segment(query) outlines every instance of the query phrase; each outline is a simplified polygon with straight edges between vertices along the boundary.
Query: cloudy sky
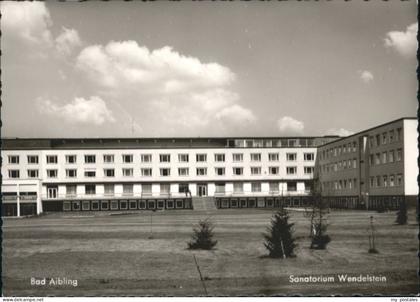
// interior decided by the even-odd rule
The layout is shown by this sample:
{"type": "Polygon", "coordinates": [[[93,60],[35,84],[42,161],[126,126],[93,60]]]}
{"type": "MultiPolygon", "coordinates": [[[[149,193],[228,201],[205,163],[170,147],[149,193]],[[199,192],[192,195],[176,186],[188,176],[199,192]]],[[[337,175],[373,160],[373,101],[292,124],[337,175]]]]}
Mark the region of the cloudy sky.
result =
{"type": "Polygon", "coordinates": [[[415,1],[355,1],[307,2],[167,2],[72,2],[1,2],[3,108],[2,106],[3,136],[36,137],[218,136],[261,135],[265,136],[347,134],[404,116],[416,116],[416,90],[417,10],[415,1]]]}

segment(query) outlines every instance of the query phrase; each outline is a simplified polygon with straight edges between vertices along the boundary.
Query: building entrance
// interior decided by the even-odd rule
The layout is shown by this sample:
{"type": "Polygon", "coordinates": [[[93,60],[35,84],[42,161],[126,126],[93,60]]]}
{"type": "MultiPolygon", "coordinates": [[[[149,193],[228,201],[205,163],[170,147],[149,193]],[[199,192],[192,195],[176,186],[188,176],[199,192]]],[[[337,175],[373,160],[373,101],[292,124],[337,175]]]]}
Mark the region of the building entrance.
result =
{"type": "Polygon", "coordinates": [[[207,196],[207,184],[199,184],[197,185],[198,191],[198,196],[207,196]]]}

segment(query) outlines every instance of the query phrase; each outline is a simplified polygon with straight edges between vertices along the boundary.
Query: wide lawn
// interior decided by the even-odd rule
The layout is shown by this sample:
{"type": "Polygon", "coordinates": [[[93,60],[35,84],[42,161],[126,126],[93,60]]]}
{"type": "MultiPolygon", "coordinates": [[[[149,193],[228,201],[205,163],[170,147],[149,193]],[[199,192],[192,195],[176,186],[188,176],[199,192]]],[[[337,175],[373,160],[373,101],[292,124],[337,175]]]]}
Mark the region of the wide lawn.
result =
{"type": "Polygon", "coordinates": [[[326,250],[309,250],[309,224],[302,212],[290,211],[298,246],[295,259],[267,259],[262,235],[270,221],[273,211],[252,209],[230,209],[207,213],[188,210],[157,212],[153,214],[153,239],[149,239],[150,233],[150,212],[138,212],[128,215],[107,215],[103,213],[51,214],[39,217],[3,220],[3,249],[2,260],[3,296],[68,296],[94,296],[131,295],[176,296],[205,295],[194,260],[195,255],[201,270],[208,295],[311,295],[396,294],[401,295],[416,294],[418,290],[417,225],[414,212],[409,212],[409,224],[401,226],[395,224],[395,212],[380,213],[361,211],[332,211],[328,216],[329,225],[328,232],[332,239],[326,250]],[[194,225],[200,220],[212,216],[215,227],[216,250],[211,251],[193,251],[186,249],[194,225]],[[31,277],[77,279],[77,288],[70,285],[54,286],[34,286],[30,284],[31,277]],[[337,274],[386,276],[386,282],[367,282],[345,283],[338,282],[337,274]],[[290,275],[301,277],[308,276],[335,276],[336,282],[324,282],[300,283],[290,282],[290,275]],[[379,254],[369,254],[368,233],[371,214],[376,228],[376,247],[379,254]]]}

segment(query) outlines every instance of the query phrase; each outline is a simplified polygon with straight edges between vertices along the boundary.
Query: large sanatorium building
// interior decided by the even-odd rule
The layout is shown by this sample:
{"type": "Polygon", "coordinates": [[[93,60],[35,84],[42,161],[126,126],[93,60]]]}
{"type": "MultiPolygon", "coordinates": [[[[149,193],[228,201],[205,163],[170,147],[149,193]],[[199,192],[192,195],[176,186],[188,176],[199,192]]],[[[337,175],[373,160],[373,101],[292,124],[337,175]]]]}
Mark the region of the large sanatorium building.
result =
{"type": "Polygon", "coordinates": [[[29,139],[11,138],[2,140],[2,216],[21,216],[53,211],[112,211],[227,208],[269,208],[282,206],[306,206],[310,204],[314,176],[319,180],[322,194],[333,208],[373,209],[383,206],[396,209],[402,201],[415,205],[418,193],[417,177],[418,173],[417,118],[402,118],[346,137],[330,136],[314,137],[150,138],[97,138],[29,139]]]}

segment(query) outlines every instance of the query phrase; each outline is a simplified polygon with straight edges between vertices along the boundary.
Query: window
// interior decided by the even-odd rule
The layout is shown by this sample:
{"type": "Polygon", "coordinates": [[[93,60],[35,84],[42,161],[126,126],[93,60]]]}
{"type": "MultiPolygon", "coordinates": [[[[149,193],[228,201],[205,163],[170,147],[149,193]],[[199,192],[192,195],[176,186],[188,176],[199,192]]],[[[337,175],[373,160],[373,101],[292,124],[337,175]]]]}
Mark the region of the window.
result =
{"type": "Polygon", "coordinates": [[[251,153],[251,161],[261,161],[261,153],[251,153]]]}
{"type": "Polygon", "coordinates": [[[391,163],[395,162],[394,161],[394,151],[392,150],[390,151],[389,152],[388,161],[391,163]]]}
{"type": "Polygon", "coordinates": [[[160,168],[160,176],[170,176],[170,168],[160,168]]]}
{"type": "Polygon", "coordinates": [[[215,173],[217,176],[221,176],[225,175],[225,168],[220,167],[216,167],[218,168],[215,168],[215,173]]]}
{"type": "Polygon", "coordinates": [[[225,154],[215,154],[215,161],[218,162],[225,162],[225,154]]]}
{"type": "Polygon", "coordinates": [[[76,159],[77,159],[76,155],[67,155],[65,156],[66,160],[66,163],[69,164],[74,164],[76,163],[76,159]]]}
{"type": "Polygon", "coordinates": [[[357,168],[357,159],[353,159],[353,168],[357,168]]]}
{"type": "Polygon", "coordinates": [[[394,175],[390,175],[389,178],[389,186],[391,187],[395,186],[395,177],[394,175]]]}
{"type": "Polygon", "coordinates": [[[234,193],[243,193],[243,183],[241,182],[235,182],[234,185],[234,193]]]}
{"type": "Polygon", "coordinates": [[[27,170],[28,178],[38,178],[39,174],[38,170],[27,170]]]}
{"type": "Polygon", "coordinates": [[[123,195],[133,195],[133,184],[123,184],[123,195]]]}
{"type": "Polygon", "coordinates": [[[381,163],[380,160],[380,153],[376,153],[375,156],[375,165],[379,165],[381,163]]]}
{"type": "Polygon", "coordinates": [[[243,168],[241,167],[234,167],[233,170],[233,174],[236,175],[243,175],[243,168]]]}
{"type": "Polygon", "coordinates": [[[47,172],[47,177],[50,178],[56,178],[58,173],[58,170],[54,169],[48,169],[47,172]]]}
{"type": "Polygon", "coordinates": [[[87,177],[96,177],[96,171],[92,170],[86,170],[88,171],[84,171],[84,176],[87,177]]]}
{"type": "Polygon", "coordinates": [[[57,164],[58,160],[57,159],[57,155],[47,155],[46,158],[47,164],[57,164]]]}
{"type": "Polygon", "coordinates": [[[236,153],[232,154],[233,158],[233,162],[242,162],[243,160],[243,154],[241,153],[236,153]]]}
{"type": "Polygon", "coordinates": [[[369,156],[369,165],[372,166],[374,165],[374,156],[375,155],[371,154],[369,156]]]}
{"type": "Polygon", "coordinates": [[[124,178],[125,177],[132,177],[133,175],[133,168],[123,168],[122,170],[124,178]]]}
{"type": "Polygon", "coordinates": [[[261,175],[261,167],[251,167],[251,175],[261,175]]]}
{"type": "MultiPolygon", "coordinates": [[[[314,153],[304,153],[304,160],[307,161],[314,161],[315,157],[314,159],[314,153]]],[[[345,151],[345,146],[344,149],[345,151]]]]}
{"type": "Polygon", "coordinates": [[[170,162],[170,154],[160,154],[159,157],[161,163],[164,162],[170,162]]]}
{"type": "Polygon", "coordinates": [[[207,160],[207,154],[196,154],[196,162],[206,162],[207,160]]]}
{"type": "Polygon", "coordinates": [[[39,160],[38,161],[38,156],[36,155],[28,155],[27,158],[28,164],[38,164],[39,160]]]}
{"type": "Polygon", "coordinates": [[[380,135],[378,135],[380,134],[376,135],[376,146],[380,146],[380,135]]]}
{"type": "Polygon", "coordinates": [[[385,174],[385,176],[383,176],[383,186],[386,187],[387,187],[388,183],[388,178],[385,174]]]}
{"type": "Polygon", "coordinates": [[[287,191],[297,191],[297,183],[295,182],[287,182],[287,191]]]}
{"type": "Polygon", "coordinates": [[[375,137],[371,136],[369,138],[369,147],[372,148],[374,147],[374,138],[375,137]]]}
{"type": "Polygon", "coordinates": [[[107,177],[114,177],[115,175],[115,170],[113,169],[104,169],[104,176],[107,177]]]}
{"type": "Polygon", "coordinates": [[[104,156],[103,154],[103,159],[104,163],[114,163],[114,155],[110,154],[105,154],[104,156]]]}
{"type": "Polygon", "coordinates": [[[279,192],[279,183],[277,182],[270,182],[269,185],[269,190],[272,194],[273,193],[279,192]]]}
{"type": "Polygon", "coordinates": [[[189,176],[189,168],[178,168],[178,175],[181,176],[189,176]]]}
{"type": "Polygon", "coordinates": [[[293,175],[297,173],[297,167],[286,167],[286,173],[289,175],[293,175]]]}
{"type": "Polygon", "coordinates": [[[181,162],[189,162],[189,154],[178,154],[178,161],[181,162]]]}
{"type": "Polygon", "coordinates": [[[402,159],[402,149],[398,149],[397,152],[397,161],[401,161],[402,159]]]}
{"type": "Polygon", "coordinates": [[[401,186],[403,182],[402,174],[398,174],[397,177],[397,186],[401,186]]]}
{"type": "Polygon", "coordinates": [[[92,195],[96,194],[96,185],[92,184],[89,184],[85,185],[85,194],[88,195],[92,195]]]}
{"type": "Polygon", "coordinates": [[[147,163],[152,162],[152,154],[141,154],[141,162],[143,163],[147,163]]]}
{"type": "Polygon", "coordinates": [[[69,178],[73,178],[77,177],[77,169],[66,169],[66,177],[69,178]]]}
{"type": "Polygon", "coordinates": [[[132,163],[133,161],[133,155],[131,154],[123,154],[122,157],[123,163],[132,163]]]}
{"type": "Polygon", "coordinates": [[[181,184],[183,183],[179,184],[178,191],[180,193],[188,193],[189,189],[189,185],[187,184],[181,184]]]}
{"type": "Polygon", "coordinates": [[[380,177],[381,176],[376,176],[376,187],[380,187],[381,186],[380,177]]]}
{"type": "Polygon", "coordinates": [[[382,154],[382,162],[383,164],[387,163],[387,154],[388,153],[384,152],[382,154]]]}
{"type": "Polygon", "coordinates": [[[151,177],[152,175],[152,169],[150,168],[142,168],[141,171],[141,175],[145,177],[151,177]]]}
{"type": "Polygon", "coordinates": [[[169,194],[170,192],[170,184],[160,184],[160,193],[163,194],[169,194]]]}
{"type": "Polygon", "coordinates": [[[20,170],[9,170],[8,172],[9,178],[20,178],[20,170]]]}
{"type": "Polygon", "coordinates": [[[74,196],[72,197],[76,196],[77,188],[77,186],[75,185],[66,185],[66,197],[67,197],[74,196]]]}
{"type": "Polygon", "coordinates": [[[400,141],[402,137],[401,134],[402,136],[402,128],[398,128],[396,134],[396,141],[400,141]]]}
{"type": "Polygon", "coordinates": [[[269,161],[279,161],[279,153],[270,153],[268,154],[269,158],[269,161]]]}
{"type": "Polygon", "coordinates": [[[269,167],[269,174],[272,175],[278,175],[279,173],[279,167],[269,167]]]}
{"type": "Polygon", "coordinates": [[[352,151],[355,152],[356,152],[356,142],[353,142],[352,145],[352,151]]]}
{"type": "Polygon", "coordinates": [[[114,194],[114,184],[105,184],[104,187],[104,194],[109,196],[113,196],[114,194]]]}
{"type": "Polygon", "coordinates": [[[225,193],[225,183],[216,183],[215,186],[215,193],[225,193]]]}
{"type": "Polygon", "coordinates": [[[304,173],[307,174],[313,174],[314,170],[314,167],[304,167],[304,173]]]}
{"type": "Polygon", "coordinates": [[[251,191],[254,192],[261,192],[261,183],[259,182],[252,182],[251,185],[251,191]]]}
{"type": "Polygon", "coordinates": [[[370,177],[370,187],[373,188],[374,186],[374,182],[375,178],[374,177],[370,177]]]}
{"type": "Polygon", "coordinates": [[[382,134],[382,144],[387,144],[387,133],[386,132],[382,134]]]}
{"type": "Polygon", "coordinates": [[[196,171],[197,176],[203,176],[207,175],[207,168],[197,168],[196,171]]]}
{"type": "Polygon", "coordinates": [[[296,153],[287,153],[286,156],[287,161],[296,161],[297,155],[296,153]]]}
{"type": "Polygon", "coordinates": [[[394,130],[390,130],[389,133],[389,141],[391,144],[394,140],[394,130]]]}
{"type": "Polygon", "coordinates": [[[86,155],[84,156],[85,158],[85,163],[95,163],[96,161],[96,156],[94,155],[86,155]]]}
{"type": "Polygon", "coordinates": [[[9,164],[19,164],[19,156],[17,155],[10,155],[9,154],[8,159],[9,164]]]}

